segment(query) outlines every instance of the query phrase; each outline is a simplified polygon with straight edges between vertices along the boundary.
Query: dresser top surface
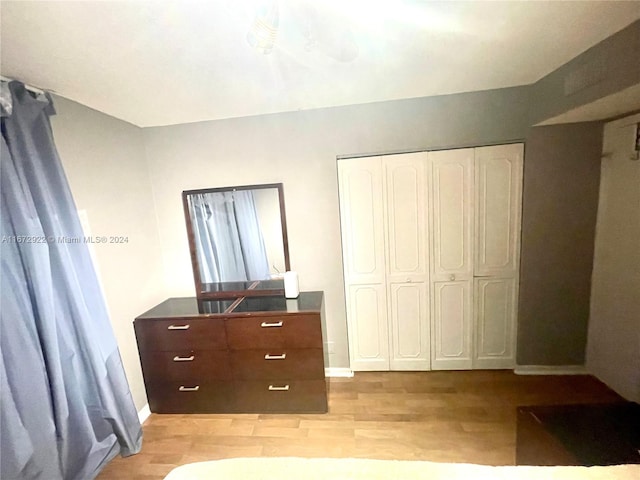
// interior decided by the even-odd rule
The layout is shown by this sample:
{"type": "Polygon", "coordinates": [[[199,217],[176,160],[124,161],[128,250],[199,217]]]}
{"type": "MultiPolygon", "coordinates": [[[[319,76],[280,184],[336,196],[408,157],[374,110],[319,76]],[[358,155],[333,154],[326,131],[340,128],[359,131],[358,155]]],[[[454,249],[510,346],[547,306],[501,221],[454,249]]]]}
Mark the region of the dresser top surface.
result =
{"type": "Polygon", "coordinates": [[[176,297],[168,299],[135,318],[136,320],[145,319],[180,317],[225,316],[244,316],[252,314],[271,313],[289,314],[303,312],[316,313],[321,311],[323,299],[323,292],[319,291],[312,292],[301,292],[298,298],[288,299],[282,296],[241,297],[229,299],[199,300],[195,297],[176,297]]]}

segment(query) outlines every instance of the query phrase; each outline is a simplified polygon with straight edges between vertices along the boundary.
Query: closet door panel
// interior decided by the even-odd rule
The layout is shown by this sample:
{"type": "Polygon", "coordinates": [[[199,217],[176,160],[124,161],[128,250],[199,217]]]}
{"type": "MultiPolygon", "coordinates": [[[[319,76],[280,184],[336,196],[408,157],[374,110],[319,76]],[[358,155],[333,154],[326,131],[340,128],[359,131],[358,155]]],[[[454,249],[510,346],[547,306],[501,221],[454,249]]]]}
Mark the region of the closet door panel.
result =
{"type": "Polygon", "coordinates": [[[433,324],[432,369],[437,370],[471,369],[472,365],[472,320],[471,281],[457,281],[453,282],[436,282],[433,286],[433,324]]]}
{"type": "Polygon", "coordinates": [[[475,208],[476,230],[475,255],[475,276],[515,274],[518,268],[522,177],[522,162],[523,148],[522,144],[508,145],[477,148],[475,156],[475,208]]]}
{"type": "Polygon", "coordinates": [[[338,166],[343,254],[351,366],[352,370],[389,370],[389,355],[385,267],[385,247],[382,163],[380,157],[339,160],[338,166]]]}
{"type": "Polygon", "coordinates": [[[421,153],[389,156],[383,159],[383,166],[385,174],[386,219],[388,244],[387,267],[387,275],[393,281],[411,278],[411,276],[417,275],[419,280],[425,280],[428,272],[427,259],[427,203],[425,191],[426,187],[426,153],[421,153]]]}
{"type": "Polygon", "coordinates": [[[356,371],[362,371],[366,370],[379,371],[389,370],[389,344],[387,314],[386,289],[384,285],[353,285],[348,288],[347,310],[349,331],[349,341],[351,360],[351,368],[356,371]]]}
{"type": "Polygon", "coordinates": [[[429,153],[432,200],[432,263],[433,281],[470,280],[473,271],[472,256],[472,227],[473,160],[474,156],[473,148],[429,153]]]}
{"type": "Polygon", "coordinates": [[[417,153],[388,156],[383,158],[383,166],[385,178],[385,223],[387,227],[386,278],[387,282],[390,349],[390,369],[395,370],[428,370],[430,366],[430,313],[428,303],[428,243],[427,234],[426,153],[417,153]]]}
{"type": "Polygon", "coordinates": [[[515,340],[519,263],[523,153],[523,144],[506,145],[477,148],[475,158],[475,209],[476,229],[474,281],[474,336],[474,368],[512,368],[515,363],[515,340]]]}
{"type": "Polygon", "coordinates": [[[516,282],[514,278],[478,278],[474,280],[475,314],[474,330],[475,342],[475,349],[474,368],[491,369],[513,368],[515,364],[515,324],[511,319],[515,318],[516,298],[516,282]]]}
{"type": "Polygon", "coordinates": [[[430,370],[430,362],[429,308],[426,282],[411,282],[407,283],[390,283],[389,288],[389,302],[390,318],[389,333],[391,342],[390,361],[390,369],[395,370],[430,370]]]}
{"type": "Polygon", "coordinates": [[[383,284],[385,279],[383,207],[382,192],[382,166],[379,158],[358,158],[338,161],[338,168],[340,187],[340,207],[342,231],[344,271],[347,284],[383,284]]]}

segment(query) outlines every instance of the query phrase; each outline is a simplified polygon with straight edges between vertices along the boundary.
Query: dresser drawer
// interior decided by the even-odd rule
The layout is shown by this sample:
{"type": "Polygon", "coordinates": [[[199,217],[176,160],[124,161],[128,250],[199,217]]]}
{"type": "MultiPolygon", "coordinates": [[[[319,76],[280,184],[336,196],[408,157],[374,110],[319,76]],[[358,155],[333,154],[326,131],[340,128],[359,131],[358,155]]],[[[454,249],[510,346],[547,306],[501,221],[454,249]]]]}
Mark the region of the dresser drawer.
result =
{"type": "Polygon", "coordinates": [[[144,351],[141,355],[142,366],[145,377],[154,380],[174,380],[178,381],[199,379],[208,380],[231,380],[232,378],[229,354],[227,350],[178,350],[174,351],[144,351]]]}
{"type": "Polygon", "coordinates": [[[174,318],[163,320],[136,320],[134,323],[137,341],[140,350],[172,351],[176,350],[217,349],[226,349],[226,337],[223,319],[196,318],[174,318]]]}
{"type": "Polygon", "coordinates": [[[324,361],[322,349],[262,349],[260,350],[235,350],[230,352],[231,364],[234,378],[241,380],[295,379],[301,380],[324,379],[324,361]]]}
{"type": "Polygon", "coordinates": [[[325,380],[279,380],[277,381],[236,381],[236,400],[238,410],[244,412],[262,412],[285,413],[290,412],[327,413],[327,401],[325,380]]]}
{"type": "Polygon", "coordinates": [[[322,348],[322,335],[319,315],[288,315],[283,316],[265,316],[246,318],[226,318],[225,323],[229,349],[269,349],[292,348],[322,348]]]}
{"type": "Polygon", "coordinates": [[[181,382],[155,382],[146,385],[150,410],[155,413],[218,413],[235,411],[235,399],[233,382],[219,381],[203,381],[181,382]]]}

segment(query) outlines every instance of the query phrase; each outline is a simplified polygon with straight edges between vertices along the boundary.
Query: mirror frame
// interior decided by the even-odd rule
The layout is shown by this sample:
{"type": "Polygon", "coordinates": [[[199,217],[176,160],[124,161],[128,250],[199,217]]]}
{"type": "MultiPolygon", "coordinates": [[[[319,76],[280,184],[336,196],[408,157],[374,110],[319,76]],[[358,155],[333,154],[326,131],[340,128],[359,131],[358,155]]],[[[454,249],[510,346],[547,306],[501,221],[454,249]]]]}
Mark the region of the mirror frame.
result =
{"type": "MultiPolygon", "coordinates": [[[[242,190],[252,190],[276,188],[278,192],[282,235],[285,265],[285,271],[290,271],[290,264],[283,187],[283,183],[274,183],[270,184],[260,184],[188,190],[182,192],[182,198],[190,252],[197,299],[215,299],[251,296],[263,296],[284,295],[284,280],[281,288],[257,288],[262,280],[247,280],[251,285],[246,289],[239,290],[207,291],[203,288],[197,256],[196,247],[188,201],[189,195],[242,190]]],[[[231,283],[236,284],[242,282],[221,282],[217,284],[231,283]]]]}

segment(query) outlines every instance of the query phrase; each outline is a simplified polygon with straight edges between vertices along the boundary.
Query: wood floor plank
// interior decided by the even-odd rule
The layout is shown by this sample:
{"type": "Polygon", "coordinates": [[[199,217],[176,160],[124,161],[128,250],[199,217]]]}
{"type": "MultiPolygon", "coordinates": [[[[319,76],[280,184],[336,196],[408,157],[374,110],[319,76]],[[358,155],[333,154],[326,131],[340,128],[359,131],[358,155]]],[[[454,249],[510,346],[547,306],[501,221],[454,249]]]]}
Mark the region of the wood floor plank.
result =
{"type": "Polygon", "coordinates": [[[329,440],[336,439],[336,441],[340,441],[345,438],[355,438],[355,428],[318,428],[316,429],[308,429],[308,438],[320,438],[329,440]]]}
{"type": "Polygon", "coordinates": [[[232,446],[226,445],[216,445],[201,443],[194,443],[189,451],[189,455],[197,455],[207,460],[237,457],[252,457],[261,456],[263,451],[263,446],[259,445],[251,445],[253,446],[241,445],[232,446]]]}
{"type": "Polygon", "coordinates": [[[267,427],[259,425],[256,425],[253,430],[253,436],[294,438],[308,437],[308,429],[293,427],[267,427]]]}

